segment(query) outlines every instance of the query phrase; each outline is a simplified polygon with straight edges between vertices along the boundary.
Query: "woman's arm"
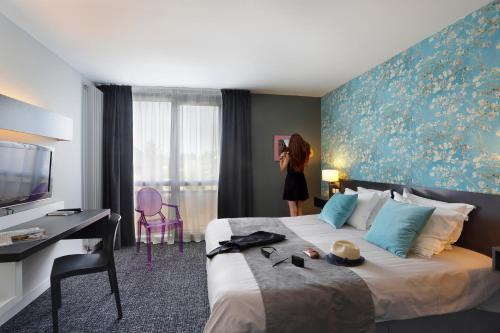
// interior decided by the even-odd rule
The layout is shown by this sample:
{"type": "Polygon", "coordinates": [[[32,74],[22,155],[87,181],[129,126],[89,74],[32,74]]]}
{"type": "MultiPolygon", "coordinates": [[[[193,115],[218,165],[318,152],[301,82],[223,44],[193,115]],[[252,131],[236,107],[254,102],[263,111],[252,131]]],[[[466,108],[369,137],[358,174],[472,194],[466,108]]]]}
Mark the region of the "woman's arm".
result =
{"type": "Polygon", "coordinates": [[[282,172],[286,170],[290,159],[289,154],[288,152],[282,152],[280,155],[280,161],[279,159],[280,165],[280,171],[282,172]]]}

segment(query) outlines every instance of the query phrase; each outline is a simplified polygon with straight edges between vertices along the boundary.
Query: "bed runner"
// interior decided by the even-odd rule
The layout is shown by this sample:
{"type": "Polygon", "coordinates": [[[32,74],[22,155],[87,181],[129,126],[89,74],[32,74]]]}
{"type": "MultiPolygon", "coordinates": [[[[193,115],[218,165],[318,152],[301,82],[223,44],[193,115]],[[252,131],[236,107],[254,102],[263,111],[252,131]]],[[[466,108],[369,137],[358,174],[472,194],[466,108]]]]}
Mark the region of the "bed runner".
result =
{"type": "MultiPolygon", "coordinates": [[[[261,254],[260,247],[247,249],[242,252],[260,288],[265,310],[267,333],[297,332],[346,333],[375,332],[374,307],[370,291],[364,281],[358,275],[348,268],[332,265],[321,259],[316,260],[305,259],[305,268],[300,268],[293,265],[288,261],[272,268],[273,263],[292,254],[299,255],[303,249],[314,245],[300,238],[277,218],[244,218],[228,220],[234,235],[245,235],[260,230],[282,234],[286,235],[287,240],[271,245],[279,251],[279,256],[274,254],[268,259],[261,254]]],[[[320,251],[322,258],[326,255],[320,251]]],[[[309,258],[302,253],[301,257],[309,258]]]]}

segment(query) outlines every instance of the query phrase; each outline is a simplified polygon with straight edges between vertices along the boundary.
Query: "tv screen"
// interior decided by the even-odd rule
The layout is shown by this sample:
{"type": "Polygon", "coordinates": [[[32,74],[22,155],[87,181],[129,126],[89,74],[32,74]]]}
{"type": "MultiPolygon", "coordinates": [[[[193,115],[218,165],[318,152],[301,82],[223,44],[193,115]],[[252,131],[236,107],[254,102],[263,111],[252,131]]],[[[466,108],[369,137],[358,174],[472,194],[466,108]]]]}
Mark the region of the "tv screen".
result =
{"type": "Polygon", "coordinates": [[[51,196],[51,177],[52,149],[35,145],[9,142],[0,142],[0,207],[7,207],[48,198],[51,196]]]}

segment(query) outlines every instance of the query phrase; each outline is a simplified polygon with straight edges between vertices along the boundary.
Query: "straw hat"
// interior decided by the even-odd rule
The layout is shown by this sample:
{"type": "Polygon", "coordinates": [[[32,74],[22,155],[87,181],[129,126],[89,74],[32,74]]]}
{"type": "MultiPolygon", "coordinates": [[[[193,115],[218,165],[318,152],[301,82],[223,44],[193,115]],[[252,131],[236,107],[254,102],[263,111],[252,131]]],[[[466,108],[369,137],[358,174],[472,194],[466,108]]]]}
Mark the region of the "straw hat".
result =
{"type": "Polygon", "coordinates": [[[327,261],[334,265],[345,266],[357,266],[362,264],[365,259],[360,255],[360,251],[358,247],[354,243],[344,240],[340,240],[338,241],[334,241],[331,248],[331,252],[326,257],[327,261]]]}

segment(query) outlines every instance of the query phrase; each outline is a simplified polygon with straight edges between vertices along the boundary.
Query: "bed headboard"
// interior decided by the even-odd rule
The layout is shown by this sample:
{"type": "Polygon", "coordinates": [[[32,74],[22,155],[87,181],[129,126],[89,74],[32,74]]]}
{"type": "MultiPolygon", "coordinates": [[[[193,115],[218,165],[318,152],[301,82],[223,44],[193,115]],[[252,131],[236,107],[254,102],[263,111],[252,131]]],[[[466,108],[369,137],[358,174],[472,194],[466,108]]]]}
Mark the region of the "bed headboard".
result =
{"type": "Polygon", "coordinates": [[[419,187],[356,180],[342,180],[340,186],[342,193],[346,187],[356,190],[357,186],[381,190],[393,189],[401,194],[404,187],[408,187],[414,194],[431,199],[448,202],[459,202],[472,204],[478,208],[469,214],[469,220],[465,222],[463,232],[456,245],[482,253],[492,257],[492,246],[500,246],[500,195],[468,192],[451,190],[419,187]]]}

